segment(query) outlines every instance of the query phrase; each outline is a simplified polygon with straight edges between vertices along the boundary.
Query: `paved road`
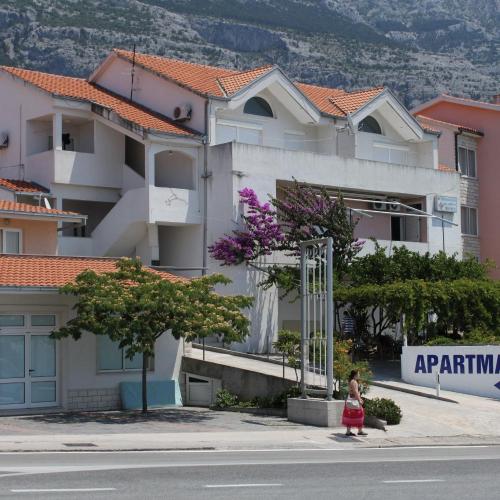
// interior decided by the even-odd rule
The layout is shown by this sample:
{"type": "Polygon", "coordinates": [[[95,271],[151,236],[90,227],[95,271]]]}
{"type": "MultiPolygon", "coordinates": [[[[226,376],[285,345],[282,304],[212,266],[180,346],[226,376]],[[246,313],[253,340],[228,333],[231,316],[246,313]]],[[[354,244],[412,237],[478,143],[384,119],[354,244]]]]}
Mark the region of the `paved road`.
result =
{"type": "Polygon", "coordinates": [[[190,452],[133,452],[103,453],[99,452],[29,453],[0,454],[0,498],[67,499],[209,499],[306,499],[354,499],[387,500],[426,499],[453,500],[496,499],[500,490],[500,447],[485,446],[481,447],[450,447],[335,450],[270,450],[190,452]]]}

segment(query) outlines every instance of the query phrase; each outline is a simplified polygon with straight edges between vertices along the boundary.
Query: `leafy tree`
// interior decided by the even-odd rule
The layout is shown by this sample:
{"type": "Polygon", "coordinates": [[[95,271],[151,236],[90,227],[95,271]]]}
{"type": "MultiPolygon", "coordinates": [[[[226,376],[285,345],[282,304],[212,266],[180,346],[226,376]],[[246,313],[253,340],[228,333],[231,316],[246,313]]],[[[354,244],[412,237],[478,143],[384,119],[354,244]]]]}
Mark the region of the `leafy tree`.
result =
{"type": "Polygon", "coordinates": [[[226,284],[231,281],[219,274],[198,279],[173,281],[165,279],[162,274],[143,267],[139,259],[124,259],[117,260],[116,271],[99,274],[91,270],[83,271],[73,282],[59,289],[61,293],[76,296],[76,316],[52,334],[56,338],[71,337],[78,340],[85,331],[100,335],[107,335],[122,348],[129,359],[138,354],[142,355],[142,400],[143,412],[147,412],[147,373],[148,359],[154,356],[154,346],[160,336],[169,331],[177,339],[183,337],[189,341],[199,336],[203,337],[216,333],[223,333],[228,340],[243,340],[248,333],[249,321],[240,311],[250,306],[253,299],[242,296],[223,296],[213,292],[213,287],[218,284],[226,284]]]}
{"type": "MultiPolygon", "coordinates": [[[[334,269],[336,279],[340,279],[344,276],[351,261],[361,249],[363,243],[355,238],[353,234],[357,220],[350,217],[340,193],[334,198],[326,189],[302,185],[295,180],[292,185],[284,188],[278,197],[272,198],[266,203],[261,203],[252,189],[247,188],[240,191],[240,200],[245,209],[242,218],[242,229],[236,230],[230,235],[225,235],[208,248],[212,257],[226,265],[237,265],[243,263],[253,266],[259,257],[277,252],[284,252],[288,255],[299,256],[301,242],[318,238],[333,237],[334,269]]],[[[267,277],[259,284],[265,288],[276,285],[286,294],[299,289],[300,283],[299,270],[296,265],[271,265],[266,268],[267,277]]]]}
{"type": "Polygon", "coordinates": [[[273,345],[277,351],[283,354],[287,359],[288,365],[293,368],[294,367],[297,384],[299,384],[299,374],[298,370],[300,367],[301,339],[301,333],[297,331],[285,330],[279,330],[277,341],[274,342],[273,345]]]}

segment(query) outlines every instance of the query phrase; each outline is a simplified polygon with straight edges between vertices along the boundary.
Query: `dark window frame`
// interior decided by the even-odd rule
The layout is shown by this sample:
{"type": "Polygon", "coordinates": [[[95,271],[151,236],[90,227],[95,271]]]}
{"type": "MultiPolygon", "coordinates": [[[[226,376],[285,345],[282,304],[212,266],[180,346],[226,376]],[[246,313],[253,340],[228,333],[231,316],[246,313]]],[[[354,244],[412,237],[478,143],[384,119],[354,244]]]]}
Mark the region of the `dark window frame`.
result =
{"type": "Polygon", "coordinates": [[[377,120],[373,116],[369,115],[362,120],[358,125],[358,131],[380,135],[383,135],[381,126],[377,120]]]}
{"type": "Polygon", "coordinates": [[[257,116],[265,117],[270,118],[274,118],[274,114],[272,109],[269,103],[263,98],[258,96],[254,96],[246,101],[245,105],[243,110],[244,114],[249,114],[257,116]]]}

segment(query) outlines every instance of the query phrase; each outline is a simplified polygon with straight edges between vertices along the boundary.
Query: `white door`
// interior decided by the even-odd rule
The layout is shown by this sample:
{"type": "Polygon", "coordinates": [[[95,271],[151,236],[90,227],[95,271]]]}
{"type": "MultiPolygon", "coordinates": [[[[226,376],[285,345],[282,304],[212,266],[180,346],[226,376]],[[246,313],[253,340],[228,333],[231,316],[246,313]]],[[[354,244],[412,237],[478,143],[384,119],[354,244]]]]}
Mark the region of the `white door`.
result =
{"type": "Polygon", "coordinates": [[[22,314],[6,315],[0,314],[0,409],[40,407],[57,405],[57,342],[50,338],[51,326],[55,326],[55,315],[36,315],[22,314]]]}

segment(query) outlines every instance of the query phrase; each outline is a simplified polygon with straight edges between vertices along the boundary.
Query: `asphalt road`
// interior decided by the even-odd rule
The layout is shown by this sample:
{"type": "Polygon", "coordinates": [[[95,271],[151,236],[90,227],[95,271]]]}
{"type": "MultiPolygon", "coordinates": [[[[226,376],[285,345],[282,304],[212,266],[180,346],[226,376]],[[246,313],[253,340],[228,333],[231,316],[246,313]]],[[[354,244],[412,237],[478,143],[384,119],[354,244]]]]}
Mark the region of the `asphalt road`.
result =
{"type": "Polygon", "coordinates": [[[500,447],[485,446],[481,447],[451,447],[360,449],[214,451],[166,452],[118,452],[0,453],[0,498],[65,499],[236,499],[355,499],[386,500],[427,499],[452,500],[500,499],[500,447]]]}

